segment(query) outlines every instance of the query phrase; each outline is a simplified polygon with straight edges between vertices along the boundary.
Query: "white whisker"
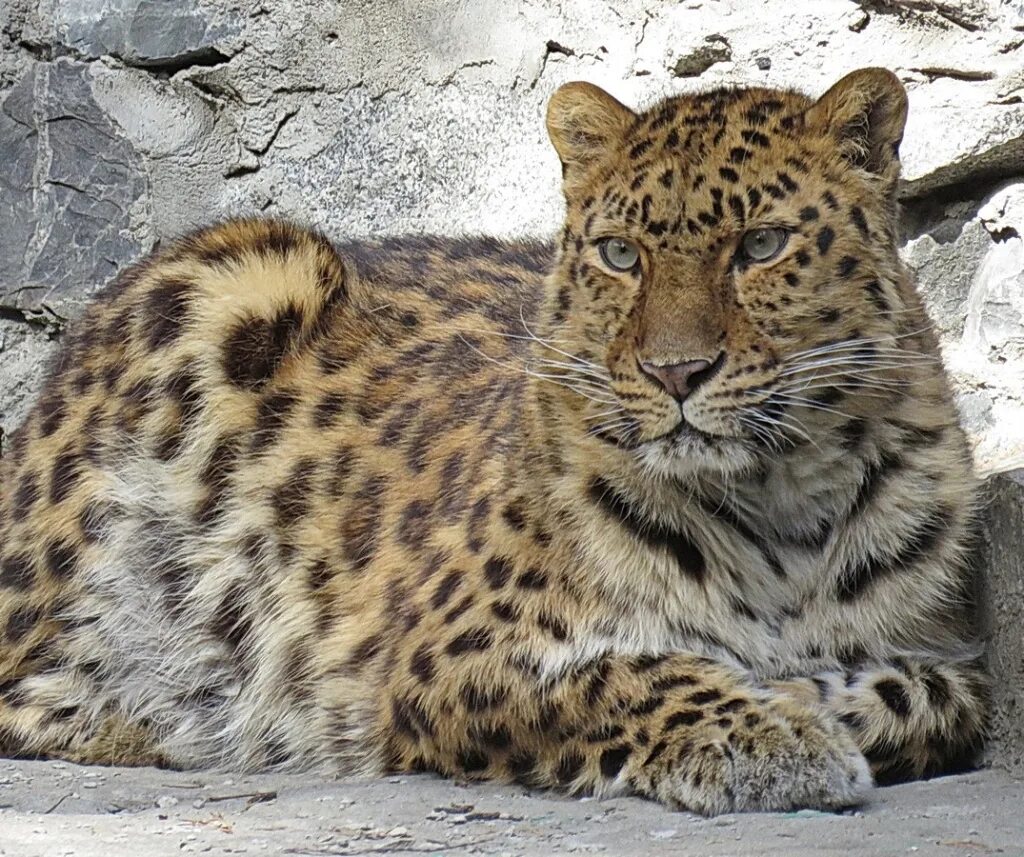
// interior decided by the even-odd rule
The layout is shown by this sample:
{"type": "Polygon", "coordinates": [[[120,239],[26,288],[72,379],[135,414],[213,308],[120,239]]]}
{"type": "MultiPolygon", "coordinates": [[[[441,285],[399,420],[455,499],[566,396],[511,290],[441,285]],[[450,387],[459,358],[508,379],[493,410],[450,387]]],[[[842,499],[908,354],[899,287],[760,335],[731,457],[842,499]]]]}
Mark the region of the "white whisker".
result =
{"type": "Polygon", "coordinates": [[[808,372],[818,369],[826,369],[845,366],[850,367],[850,371],[870,371],[882,369],[902,369],[913,366],[921,365],[925,362],[932,362],[932,358],[925,358],[911,357],[906,359],[890,357],[874,360],[855,359],[851,357],[827,358],[826,359],[793,365],[782,370],[779,375],[784,377],[808,372]]]}
{"type": "Polygon", "coordinates": [[[604,416],[609,416],[618,413],[624,413],[625,409],[621,406],[616,406],[616,407],[593,414],[587,415],[585,419],[592,419],[604,416]]]}
{"type": "Polygon", "coordinates": [[[523,310],[523,303],[520,306],[520,320],[523,327],[533,340],[555,352],[595,369],[603,369],[601,367],[584,359],[550,345],[543,339],[537,336],[526,322],[523,310]]]}
{"type": "Polygon", "coordinates": [[[560,386],[573,392],[588,400],[605,405],[611,405],[616,404],[616,400],[607,396],[596,394],[606,392],[593,384],[593,389],[581,388],[583,382],[578,380],[574,383],[570,383],[561,375],[554,375],[535,372],[524,365],[518,366],[510,362],[500,360],[487,354],[475,346],[459,333],[460,337],[469,348],[488,361],[504,368],[524,374],[528,376],[560,386]]]}
{"type": "Polygon", "coordinates": [[[831,413],[846,419],[852,418],[852,415],[814,400],[778,391],[772,391],[772,398],[784,400],[780,403],[798,407],[804,407],[810,409],[831,413]]]}
{"type": "Polygon", "coordinates": [[[792,354],[787,357],[785,362],[791,361],[820,354],[862,348],[863,346],[915,337],[927,332],[930,328],[926,327],[902,334],[876,337],[861,337],[834,342],[792,354]]]}
{"type": "Polygon", "coordinates": [[[538,365],[567,370],[568,373],[606,383],[610,383],[610,377],[606,374],[601,374],[596,371],[559,361],[544,359],[533,361],[538,365]]]}

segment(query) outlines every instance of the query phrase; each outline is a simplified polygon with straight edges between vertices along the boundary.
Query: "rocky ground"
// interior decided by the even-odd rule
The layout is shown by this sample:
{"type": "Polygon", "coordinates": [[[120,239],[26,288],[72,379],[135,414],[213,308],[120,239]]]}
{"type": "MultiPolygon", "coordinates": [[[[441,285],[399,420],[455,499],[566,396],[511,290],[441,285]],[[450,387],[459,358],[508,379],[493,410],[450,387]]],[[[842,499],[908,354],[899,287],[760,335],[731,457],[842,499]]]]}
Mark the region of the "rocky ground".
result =
{"type": "Polygon", "coordinates": [[[426,776],[403,776],[377,781],[325,780],[310,776],[269,775],[246,777],[144,770],[85,768],[61,763],[0,762],[0,854],[4,857],[160,857],[182,853],[331,855],[410,854],[449,855],[509,855],[604,854],[616,857],[671,855],[678,857],[800,857],[928,855],[939,857],[1024,856],[1024,782],[990,771],[878,790],[865,806],[837,814],[804,811],[782,814],[730,815],[709,819],[673,812],[641,799],[579,800],[536,793],[518,787],[466,786],[426,776]]]}

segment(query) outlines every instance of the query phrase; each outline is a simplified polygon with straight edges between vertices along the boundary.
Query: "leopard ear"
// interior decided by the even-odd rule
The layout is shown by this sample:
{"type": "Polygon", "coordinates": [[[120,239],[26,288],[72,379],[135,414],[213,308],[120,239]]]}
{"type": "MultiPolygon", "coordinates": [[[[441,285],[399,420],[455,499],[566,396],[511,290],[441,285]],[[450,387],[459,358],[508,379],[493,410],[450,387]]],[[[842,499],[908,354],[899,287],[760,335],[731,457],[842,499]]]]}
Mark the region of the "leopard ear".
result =
{"type": "Polygon", "coordinates": [[[903,135],[908,110],[907,97],[903,85],[892,71],[881,68],[864,68],[846,75],[826,92],[806,114],[806,126],[834,139],[846,160],[854,166],[892,182],[898,178],[900,166],[898,149],[903,135]]]}
{"type": "Polygon", "coordinates": [[[548,103],[546,121],[549,136],[558,154],[566,173],[575,167],[585,167],[593,163],[617,141],[622,138],[637,116],[632,111],[599,87],[585,82],[574,82],[563,85],[555,92],[548,103]]]}

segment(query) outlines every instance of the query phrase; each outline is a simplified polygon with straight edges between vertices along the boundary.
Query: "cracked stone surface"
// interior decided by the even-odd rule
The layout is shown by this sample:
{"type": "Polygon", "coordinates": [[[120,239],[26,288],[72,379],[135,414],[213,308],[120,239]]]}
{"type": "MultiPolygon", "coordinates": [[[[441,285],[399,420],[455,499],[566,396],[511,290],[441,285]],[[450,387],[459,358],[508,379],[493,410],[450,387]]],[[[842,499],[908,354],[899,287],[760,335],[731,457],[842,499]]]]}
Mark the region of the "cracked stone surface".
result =
{"type": "Polygon", "coordinates": [[[905,245],[905,260],[914,269],[941,335],[945,360],[956,379],[961,412],[974,434],[976,463],[982,472],[997,473],[1024,467],[1024,239],[1024,183],[1016,182],[999,186],[969,205],[959,201],[944,207],[944,215],[930,229],[905,245]]]}
{"type": "Polygon", "coordinates": [[[220,217],[245,213],[280,215],[316,225],[334,237],[405,232],[551,234],[561,218],[557,160],[543,132],[543,105],[556,86],[571,79],[593,80],[629,103],[643,104],[666,94],[735,83],[792,86],[817,94],[853,67],[882,64],[896,71],[909,90],[911,112],[904,144],[905,259],[917,276],[943,342],[980,471],[994,476],[987,521],[987,640],[998,683],[989,760],[1024,776],[1024,595],[1019,561],[1024,545],[1024,273],[1024,3],[1019,0],[560,0],[369,0],[347,4],[302,0],[5,0],[0,9],[0,445],[28,408],[64,325],[116,270],[172,236],[220,217]]]}
{"type": "MultiPolygon", "coordinates": [[[[83,59],[94,59],[107,55],[123,60],[126,64],[165,69],[174,69],[197,64],[223,61],[228,57],[218,49],[218,44],[238,32],[238,25],[229,18],[224,21],[216,6],[204,3],[164,2],[160,0],[44,0],[40,7],[39,19],[51,25],[49,32],[55,42],[83,59]]],[[[41,44],[50,44],[46,39],[40,39],[41,44]]]]}
{"type": "Polygon", "coordinates": [[[1024,820],[1018,811],[1024,799],[1024,783],[992,771],[878,790],[865,806],[838,815],[807,810],[784,814],[728,815],[710,819],[673,811],[640,799],[579,800],[512,787],[463,785],[424,776],[393,777],[377,781],[333,780],[297,775],[232,776],[147,770],[85,768],[61,763],[0,762],[0,855],[15,857],[136,857],[142,844],[148,857],[185,853],[338,855],[395,854],[476,854],[530,857],[575,853],[638,857],[673,855],[688,857],[839,857],[851,854],[880,857],[911,853],[949,857],[1024,854],[1024,820]]]}
{"type": "Polygon", "coordinates": [[[0,305],[20,309],[48,307],[62,315],[111,278],[121,265],[143,249],[131,232],[132,209],[143,201],[146,185],[141,158],[91,95],[89,68],[63,59],[53,63],[36,63],[4,98],[0,117],[0,160],[8,167],[0,178],[0,220],[6,225],[0,232],[0,256],[4,261],[4,277],[0,289],[0,305]]]}

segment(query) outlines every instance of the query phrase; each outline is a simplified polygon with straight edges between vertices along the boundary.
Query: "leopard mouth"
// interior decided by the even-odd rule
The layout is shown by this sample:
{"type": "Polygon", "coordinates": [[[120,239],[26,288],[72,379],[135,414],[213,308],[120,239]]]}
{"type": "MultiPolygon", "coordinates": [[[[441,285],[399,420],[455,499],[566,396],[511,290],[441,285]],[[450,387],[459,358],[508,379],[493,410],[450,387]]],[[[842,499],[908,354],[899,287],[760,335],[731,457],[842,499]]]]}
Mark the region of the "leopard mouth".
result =
{"type": "Polygon", "coordinates": [[[699,428],[682,416],[678,425],[671,431],[667,433],[664,437],[674,440],[683,439],[697,439],[707,443],[715,443],[720,441],[726,439],[726,435],[721,435],[709,432],[699,428]]]}
{"type": "Polygon", "coordinates": [[[645,438],[638,437],[639,423],[624,430],[612,431],[593,431],[589,434],[605,443],[623,450],[636,450],[648,447],[663,446],[674,452],[684,452],[687,448],[691,449],[695,446],[710,447],[717,447],[730,440],[739,440],[728,435],[713,433],[700,428],[687,420],[680,407],[679,420],[672,428],[656,436],[645,438]]]}
{"type": "Polygon", "coordinates": [[[705,447],[713,447],[734,438],[706,431],[696,426],[681,415],[679,423],[668,431],[638,445],[649,444],[665,444],[675,451],[684,451],[687,447],[692,448],[695,443],[705,447]]]}

